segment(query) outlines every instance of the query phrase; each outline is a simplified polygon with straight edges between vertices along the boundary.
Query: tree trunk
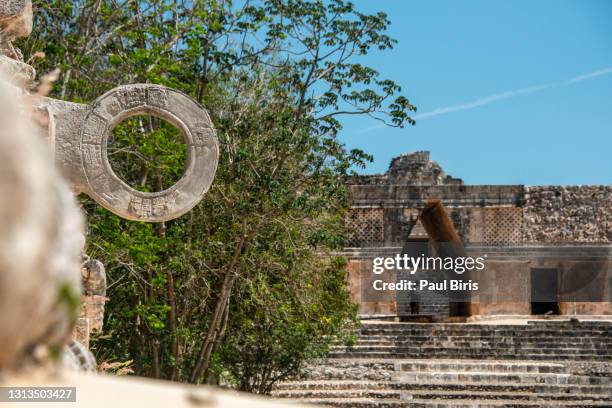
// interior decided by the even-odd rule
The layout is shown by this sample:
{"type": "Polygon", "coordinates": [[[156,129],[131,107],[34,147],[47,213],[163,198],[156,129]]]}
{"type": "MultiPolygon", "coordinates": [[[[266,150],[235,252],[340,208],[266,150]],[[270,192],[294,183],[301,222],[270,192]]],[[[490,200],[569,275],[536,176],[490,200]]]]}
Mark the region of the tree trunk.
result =
{"type": "Polygon", "coordinates": [[[221,289],[221,293],[217,301],[215,308],[206,337],[199,352],[198,357],[190,378],[190,383],[198,383],[201,376],[207,370],[215,341],[217,337],[219,325],[223,317],[225,308],[229,302],[230,294],[237,276],[235,270],[240,256],[247,240],[246,227],[246,219],[243,224],[243,234],[225,274],[221,289]]]}
{"type": "Polygon", "coordinates": [[[168,305],[170,309],[168,315],[168,324],[171,335],[171,345],[170,350],[174,361],[169,379],[172,381],[176,381],[178,372],[177,368],[179,356],[178,339],[176,331],[176,305],[174,283],[171,270],[166,272],[167,278],[167,291],[168,305]]]}
{"type": "MultiPolygon", "coordinates": [[[[224,309],[223,318],[221,327],[212,347],[211,353],[219,347],[225,336],[227,328],[229,316],[230,303],[231,295],[231,291],[229,296],[224,309]]],[[[206,370],[203,373],[206,380],[207,384],[212,385],[218,385],[218,379],[215,379],[216,382],[214,383],[211,382],[211,377],[206,370]]]]}
{"type": "Polygon", "coordinates": [[[154,378],[160,378],[160,374],[159,353],[159,342],[156,338],[150,341],[150,342],[152,353],[152,373],[154,378]]]}

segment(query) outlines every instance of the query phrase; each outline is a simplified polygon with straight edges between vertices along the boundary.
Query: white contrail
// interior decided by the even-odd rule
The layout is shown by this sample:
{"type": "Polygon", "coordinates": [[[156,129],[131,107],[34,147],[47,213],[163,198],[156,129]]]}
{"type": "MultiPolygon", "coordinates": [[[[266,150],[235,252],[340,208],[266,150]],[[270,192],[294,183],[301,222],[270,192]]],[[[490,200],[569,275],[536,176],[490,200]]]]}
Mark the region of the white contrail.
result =
{"type": "MultiPolygon", "coordinates": [[[[588,80],[602,76],[612,74],[612,67],[605,68],[574,77],[564,81],[556,82],[509,91],[484,97],[468,102],[461,104],[438,108],[431,111],[417,114],[412,117],[416,120],[420,120],[453,112],[467,110],[486,105],[502,100],[533,93],[548,89],[572,84],[588,80]]],[[[358,133],[364,133],[387,126],[383,124],[379,124],[365,129],[358,133]]]]}
{"type": "Polygon", "coordinates": [[[612,67],[607,67],[609,68],[606,68],[582,75],[567,80],[565,84],[570,84],[594,78],[612,73],[612,67]]]}
{"type": "Polygon", "coordinates": [[[551,83],[532,87],[524,88],[492,95],[474,100],[470,102],[462,104],[439,108],[432,111],[414,115],[413,119],[422,119],[447,113],[465,110],[473,109],[473,108],[489,104],[501,100],[511,98],[517,96],[537,92],[546,89],[558,86],[558,83],[551,83]]]}

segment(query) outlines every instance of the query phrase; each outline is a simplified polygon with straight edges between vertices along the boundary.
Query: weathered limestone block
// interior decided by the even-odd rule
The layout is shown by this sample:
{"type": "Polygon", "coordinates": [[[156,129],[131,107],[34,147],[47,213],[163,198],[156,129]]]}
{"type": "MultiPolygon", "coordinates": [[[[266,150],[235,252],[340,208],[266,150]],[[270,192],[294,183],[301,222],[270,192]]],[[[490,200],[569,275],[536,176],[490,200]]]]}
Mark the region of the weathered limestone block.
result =
{"type": "Polygon", "coordinates": [[[83,294],[81,297],[81,310],[80,317],[87,320],[89,332],[96,333],[100,333],[103,327],[104,311],[104,307],[106,300],[106,275],[104,266],[99,260],[88,260],[81,265],[81,275],[83,294]]]}
{"type": "Polygon", "coordinates": [[[79,317],[73,331],[72,339],[78,342],[88,349],[89,349],[90,332],[89,319],[81,317],[79,317]]]}
{"type": "Polygon", "coordinates": [[[107,300],[106,296],[91,295],[87,296],[81,296],[81,308],[80,317],[85,318],[89,321],[89,329],[90,333],[98,333],[102,332],[103,324],[105,303],[107,300]]]}
{"type": "Polygon", "coordinates": [[[391,184],[406,185],[404,184],[417,185],[433,185],[456,184],[462,184],[462,181],[445,174],[441,166],[434,161],[430,160],[430,151],[418,151],[412,153],[400,155],[392,160],[386,175],[391,184]]]}
{"type": "Polygon", "coordinates": [[[376,186],[391,185],[431,186],[448,185],[462,185],[464,181],[446,174],[440,165],[436,162],[430,159],[430,151],[417,151],[396,156],[392,161],[386,173],[382,174],[355,176],[351,177],[349,184],[356,185],[378,185],[376,186]]]}

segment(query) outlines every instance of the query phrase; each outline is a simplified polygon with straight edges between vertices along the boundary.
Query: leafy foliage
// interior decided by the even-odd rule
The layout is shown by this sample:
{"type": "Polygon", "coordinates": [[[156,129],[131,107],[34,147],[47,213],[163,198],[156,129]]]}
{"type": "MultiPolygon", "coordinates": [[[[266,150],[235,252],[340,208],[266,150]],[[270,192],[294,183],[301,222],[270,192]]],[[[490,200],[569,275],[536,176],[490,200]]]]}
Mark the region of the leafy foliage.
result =
{"type": "Polygon", "coordinates": [[[108,155],[111,166],[120,178],[137,190],[150,192],[163,190],[172,186],[181,178],[186,165],[187,147],[179,130],[170,124],[158,118],[145,115],[138,115],[127,118],[113,129],[112,137],[108,138],[108,155]]]}

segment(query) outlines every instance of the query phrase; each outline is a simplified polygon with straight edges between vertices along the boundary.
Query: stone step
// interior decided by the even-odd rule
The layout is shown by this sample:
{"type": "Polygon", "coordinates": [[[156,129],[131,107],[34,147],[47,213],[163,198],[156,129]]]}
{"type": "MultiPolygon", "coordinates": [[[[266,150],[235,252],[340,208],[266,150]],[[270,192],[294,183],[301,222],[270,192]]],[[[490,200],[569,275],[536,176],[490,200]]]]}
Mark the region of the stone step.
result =
{"type": "Polygon", "coordinates": [[[609,320],[582,320],[578,322],[574,322],[567,320],[555,320],[551,321],[539,320],[528,320],[526,324],[531,325],[557,326],[570,326],[568,327],[577,326],[604,327],[608,327],[612,325],[612,322],[609,320]]]}
{"type": "Polygon", "coordinates": [[[513,324],[498,324],[476,323],[414,323],[409,322],[403,323],[398,322],[376,323],[363,321],[361,325],[361,329],[405,329],[415,327],[423,329],[440,328],[447,330],[457,330],[465,328],[470,329],[476,328],[483,329],[518,329],[516,328],[538,330],[536,329],[573,330],[612,330],[612,321],[598,322],[585,322],[577,324],[569,323],[564,324],[556,323],[549,323],[545,322],[541,323],[513,324]]]}
{"type": "Polygon", "coordinates": [[[400,382],[413,383],[435,384],[456,383],[474,383],[497,384],[501,383],[524,384],[591,385],[612,385],[610,378],[602,377],[593,377],[568,374],[542,373],[508,373],[486,372],[458,372],[443,372],[439,373],[425,372],[397,372],[392,376],[392,380],[400,382]]]}
{"type": "Polygon", "coordinates": [[[492,384],[461,382],[451,382],[440,384],[428,384],[420,382],[414,383],[390,381],[374,381],[328,380],[326,381],[297,381],[280,383],[275,386],[274,394],[292,390],[399,390],[406,391],[419,390],[458,391],[492,391],[546,393],[565,394],[600,394],[612,396],[612,384],[605,385],[557,384],[530,384],[500,383],[492,384]]]}
{"type": "Polygon", "coordinates": [[[511,354],[516,357],[525,356],[525,359],[531,359],[532,356],[565,355],[569,357],[574,356],[591,356],[610,359],[612,356],[608,351],[600,350],[589,350],[557,348],[552,349],[544,348],[529,348],[531,349],[509,347],[503,348],[499,347],[495,348],[489,347],[434,347],[429,346],[425,347],[397,348],[378,348],[370,347],[367,349],[347,349],[332,351],[331,354],[344,354],[352,356],[363,354],[392,354],[397,356],[397,358],[423,358],[419,356],[438,358],[444,357],[453,358],[462,358],[458,356],[477,358],[484,356],[490,356],[511,354]]]}
{"type": "Polygon", "coordinates": [[[384,324],[380,325],[362,324],[361,329],[362,333],[381,331],[424,331],[463,332],[511,332],[515,331],[528,332],[575,333],[587,332],[598,333],[612,332],[612,324],[608,324],[604,326],[573,326],[569,325],[565,326],[561,325],[556,326],[552,325],[494,325],[472,324],[455,324],[433,323],[395,323],[393,324],[384,324]]]}
{"type": "Polygon", "coordinates": [[[431,340],[433,338],[452,341],[473,340],[500,340],[529,341],[540,341],[550,343],[561,343],[570,341],[578,343],[595,343],[608,344],[612,343],[612,334],[607,336],[597,337],[581,336],[583,337],[571,336],[536,336],[518,335],[510,336],[488,335],[447,335],[439,334],[437,335],[418,336],[404,335],[366,335],[360,336],[359,341],[368,341],[399,342],[403,341],[420,342],[431,340]]]}
{"type": "Polygon", "coordinates": [[[562,327],[544,326],[522,325],[472,325],[468,324],[460,325],[428,324],[418,323],[406,323],[399,326],[392,325],[378,326],[373,327],[368,325],[363,325],[360,329],[363,334],[374,333],[401,332],[431,332],[466,333],[468,332],[475,333],[479,332],[484,333],[496,332],[497,333],[520,332],[531,333],[555,333],[565,335],[570,335],[573,333],[608,333],[612,331],[612,325],[604,328],[582,327],[562,327]]]}
{"type": "Polygon", "coordinates": [[[273,392],[271,396],[278,398],[304,399],[309,398],[325,399],[348,398],[388,399],[401,399],[403,393],[399,390],[387,389],[330,389],[319,390],[317,389],[297,389],[295,390],[281,390],[273,392]]]}
{"type": "Polygon", "coordinates": [[[376,359],[378,360],[366,359],[331,359],[327,360],[319,361],[314,365],[308,365],[305,376],[312,380],[364,380],[383,381],[390,380],[395,370],[395,364],[392,360],[376,359]]]}
{"type": "Polygon", "coordinates": [[[550,337],[573,338],[581,338],[585,337],[594,338],[608,338],[612,334],[612,330],[608,331],[589,331],[591,330],[565,332],[553,329],[549,330],[502,330],[498,329],[492,330],[477,330],[473,329],[451,330],[432,329],[428,330],[416,329],[407,329],[403,330],[397,329],[381,329],[373,330],[369,329],[365,330],[363,328],[359,334],[367,336],[436,336],[440,335],[445,336],[486,336],[509,337],[523,336],[528,337],[550,337]]]}
{"type": "Polygon", "coordinates": [[[456,400],[461,399],[465,400],[474,399],[511,400],[544,401],[607,401],[612,402],[612,395],[606,394],[579,394],[565,393],[523,392],[491,391],[466,391],[432,390],[425,390],[423,391],[411,391],[401,398],[416,399],[438,399],[445,400],[449,399],[456,400]]]}
{"type": "Polygon", "coordinates": [[[391,354],[397,356],[397,358],[411,358],[415,359],[431,357],[434,358],[471,358],[475,359],[484,358],[489,358],[486,356],[498,356],[510,354],[518,358],[524,356],[523,360],[529,360],[533,356],[561,355],[572,356],[594,356],[603,360],[611,360],[612,354],[609,350],[595,349],[559,348],[549,348],[543,347],[535,348],[507,347],[467,346],[442,346],[444,345],[432,346],[428,345],[421,347],[405,347],[367,346],[352,348],[341,348],[329,350],[333,355],[344,354],[348,356],[352,356],[364,354],[391,354]]]}
{"type": "Polygon", "coordinates": [[[467,343],[460,343],[433,342],[425,344],[416,344],[394,345],[390,344],[380,345],[366,344],[368,345],[338,346],[330,347],[330,352],[376,352],[399,353],[410,353],[415,351],[454,350],[461,349],[473,352],[480,350],[487,351],[487,350],[498,351],[530,353],[537,349],[536,354],[558,354],[567,352],[574,354],[592,354],[606,356],[612,355],[612,346],[590,346],[567,344],[554,346],[543,344],[526,344],[522,345],[518,344],[492,344],[479,342],[467,343]]]}
{"type": "Polygon", "coordinates": [[[475,350],[470,353],[470,350],[460,349],[446,350],[442,349],[429,352],[397,353],[399,354],[388,353],[368,352],[369,353],[331,352],[327,358],[340,358],[344,359],[348,358],[371,359],[420,359],[432,357],[439,358],[473,359],[477,358],[487,360],[524,360],[526,359],[540,361],[612,361],[612,356],[603,356],[595,354],[527,354],[521,353],[505,354],[509,350],[498,351],[490,353],[483,353],[479,350],[475,350]]]}
{"type": "Polygon", "coordinates": [[[567,373],[567,367],[561,364],[539,364],[531,362],[523,362],[519,361],[515,362],[487,361],[477,360],[473,361],[467,360],[462,361],[460,360],[419,360],[415,361],[401,361],[396,364],[396,370],[400,371],[417,372],[454,372],[458,371],[465,372],[478,371],[476,372],[521,373],[567,373]]]}
{"type": "MultiPolygon", "coordinates": [[[[355,368],[363,370],[370,369],[382,369],[394,371],[395,369],[396,363],[388,359],[365,358],[361,359],[355,358],[339,358],[337,359],[320,359],[312,361],[309,365],[309,367],[332,367],[349,369],[350,368],[355,368]]],[[[552,363],[544,363],[548,365],[552,363]]],[[[405,361],[411,361],[410,359],[405,361]]],[[[420,359],[415,361],[421,361],[420,359]]]]}
{"type": "Polygon", "coordinates": [[[363,323],[356,344],[349,346],[337,343],[332,346],[329,358],[320,360],[311,365],[302,380],[282,383],[275,388],[274,395],[308,402],[341,407],[508,407],[605,406],[612,407],[612,373],[608,373],[608,362],[612,361],[612,322],[581,323],[557,322],[536,323],[521,325],[501,325],[414,323],[363,323]],[[591,371],[594,363],[605,371],[591,371]],[[578,375],[594,372],[597,376],[578,375]]]}
{"type": "Polygon", "coordinates": [[[408,402],[413,399],[422,400],[469,400],[473,399],[494,400],[552,401],[612,401],[612,395],[590,394],[551,393],[516,392],[496,391],[476,391],[472,390],[464,391],[434,390],[411,391],[389,390],[355,389],[307,390],[288,390],[276,392],[274,396],[279,398],[306,399],[312,398],[319,399],[357,398],[392,399],[399,399],[408,402]]]}
{"type": "Polygon", "coordinates": [[[595,322],[582,322],[578,323],[562,322],[539,322],[529,321],[525,323],[497,324],[493,323],[481,322],[455,323],[445,322],[447,323],[439,322],[378,322],[363,320],[361,326],[364,328],[403,328],[417,325],[421,327],[441,327],[445,328],[478,327],[488,328],[505,327],[549,328],[565,328],[584,329],[584,328],[605,330],[612,327],[612,320],[595,322]]]}
{"type": "MultiPolygon", "coordinates": [[[[596,338],[592,337],[565,337],[561,336],[551,337],[536,337],[532,336],[510,337],[489,336],[455,335],[441,335],[434,337],[437,339],[449,341],[476,340],[488,340],[492,339],[499,340],[510,339],[522,341],[537,341],[550,343],[571,341],[578,343],[585,343],[612,344],[612,337],[609,336],[596,338]]],[[[432,336],[393,336],[371,335],[361,335],[357,342],[421,342],[431,340],[432,336]]]]}
{"type": "Polygon", "coordinates": [[[311,364],[315,367],[326,366],[344,368],[357,368],[361,370],[373,368],[384,369],[394,371],[430,371],[441,372],[464,371],[484,371],[507,372],[556,373],[567,373],[567,368],[564,364],[545,362],[539,362],[516,360],[512,361],[478,360],[465,359],[461,360],[451,359],[419,359],[399,360],[392,362],[387,359],[330,359],[326,360],[318,360],[311,364]]]}
{"type": "Polygon", "coordinates": [[[610,335],[612,331],[592,331],[588,330],[580,331],[570,331],[566,332],[559,330],[498,330],[473,330],[468,329],[456,330],[441,330],[435,329],[427,330],[411,329],[401,330],[397,329],[363,330],[359,334],[369,336],[384,336],[397,335],[426,336],[430,334],[436,334],[456,336],[462,335],[489,336],[501,336],[508,335],[512,336],[521,335],[543,337],[562,337],[566,338],[573,337],[606,337],[610,335]]]}
{"type": "MultiPolygon", "coordinates": [[[[474,399],[466,401],[453,401],[447,400],[443,401],[421,400],[414,399],[410,401],[392,400],[378,400],[363,398],[351,398],[330,400],[328,399],[318,399],[312,398],[299,400],[304,403],[334,407],[351,408],[447,408],[485,408],[494,407],[517,408],[542,408],[542,401],[490,400],[482,400],[474,399]]],[[[569,401],[557,401],[544,405],[548,407],[584,408],[587,407],[610,407],[609,402],[589,401],[579,401],[581,402],[569,401]]]]}
{"type": "Polygon", "coordinates": [[[492,354],[490,353],[501,354],[526,355],[530,356],[539,355],[549,355],[564,354],[569,356],[574,355],[589,355],[607,357],[612,357],[612,350],[587,349],[564,347],[511,347],[507,346],[503,347],[493,347],[485,345],[462,345],[458,346],[452,345],[447,346],[437,345],[426,345],[422,346],[415,345],[408,347],[382,346],[366,346],[355,348],[345,348],[333,350],[332,353],[344,353],[349,354],[370,353],[385,353],[399,355],[408,354],[426,354],[433,357],[442,353],[463,355],[467,355],[492,354]]]}
{"type": "Polygon", "coordinates": [[[369,351],[388,350],[392,352],[395,350],[400,351],[405,349],[420,348],[484,348],[489,348],[493,349],[500,348],[533,349],[560,350],[571,349],[598,352],[596,351],[605,351],[605,354],[612,354],[612,345],[607,345],[564,343],[560,344],[534,343],[523,342],[521,343],[502,343],[495,341],[463,341],[459,342],[434,340],[426,343],[416,343],[404,342],[400,344],[358,344],[350,346],[332,346],[330,349],[335,351],[340,350],[364,350],[369,351]]]}
{"type": "Polygon", "coordinates": [[[587,336],[579,337],[565,337],[527,336],[526,334],[485,336],[481,335],[448,335],[434,334],[423,336],[398,335],[396,336],[361,336],[360,341],[402,342],[420,343],[434,340],[453,341],[489,341],[512,342],[537,342],[553,344],[557,343],[562,344],[568,342],[591,344],[612,344],[612,333],[603,337],[591,337],[587,336]]]}
{"type": "Polygon", "coordinates": [[[485,346],[488,348],[506,348],[514,346],[515,348],[528,349],[538,349],[542,348],[551,349],[557,349],[598,350],[602,349],[607,350],[607,348],[594,345],[581,344],[577,345],[573,345],[562,343],[549,344],[545,343],[536,344],[532,343],[515,343],[472,341],[473,342],[464,341],[460,342],[431,340],[431,341],[424,343],[404,342],[406,343],[401,344],[378,346],[370,345],[356,346],[335,346],[335,348],[378,347],[392,347],[396,349],[427,348],[435,348],[444,347],[455,348],[485,346]]]}
{"type": "Polygon", "coordinates": [[[360,327],[361,332],[365,333],[370,332],[401,331],[405,332],[413,331],[415,332],[420,331],[461,332],[511,332],[515,331],[530,332],[573,333],[597,332],[603,333],[612,331],[612,324],[605,327],[569,326],[565,327],[561,326],[517,325],[490,325],[468,324],[455,324],[403,323],[398,325],[392,324],[374,326],[366,324],[360,327]]]}
{"type": "Polygon", "coordinates": [[[349,355],[368,353],[384,353],[398,355],[425,354],[432,357],[438,356],[442,353],[456,355],[474,355],[476,359],[478,355],[500,354],[498,355],[507,354],[532,356],[541,355],[588,355],[606,357],[612,357],[612,350],[587,349],[564,347],[512,347],[508,346],[502,347],[493,347],[485,345],[462,345],[458,346],[452,345],[445,346],[439,345],[426,345],[422,346],[415,345],[408,347],[382,346],[366,346],[355,348],[346,348],[332,350],[332,354],[344,353],[349,355]]]}
{"type": "MultiPolygon", "coordinates": [[[[564,341],[591,342],[591,341],[607,343],[611,342],[612,340],[609,336],[594,337],[588,336],[521,336],[520,339],[538,339],[549,342],[564,341]]],[[[412,341],[421,341],[431,339],[431,336],[423,336],[385,335],[360,335],[359,340],[364,341],[368,340],[375,341],[398,341],[410,339],[412,341]]],[[[460,335],[440,334],[435,337],[450,340],[481,339],[498,338],[514,338],[512,337],[469,335],[460,335]]]]}
{"type": "Polygon", "coordinates": [[[348,359],[341,358],[335,359],[320,360],[312,363],[307,367],[307,377],[314,379],[363,379],[367,378],[373,380],[390,379],[393,374],[402,371],[437,372],[452,372],[456,371],[467,372],[473,372],[528,373],[567,373],[567,366],[560,364],[545,362],[539,363],[516,360],[512,361],[480,360],[473,360],[469,359],[461,360],[406,360],[394,361],[389,358],[385,359],[348,359]]]}

